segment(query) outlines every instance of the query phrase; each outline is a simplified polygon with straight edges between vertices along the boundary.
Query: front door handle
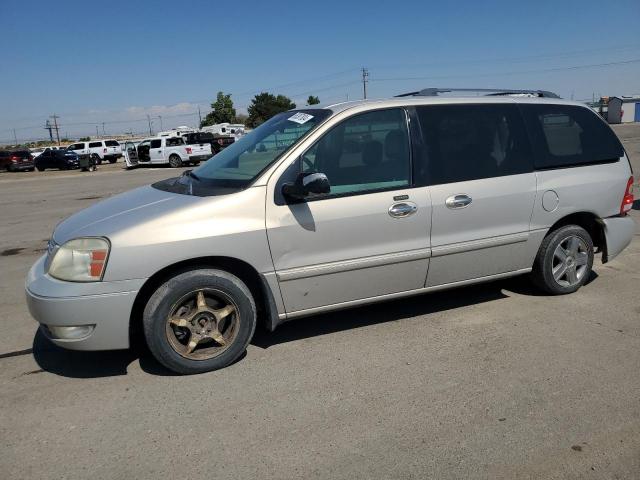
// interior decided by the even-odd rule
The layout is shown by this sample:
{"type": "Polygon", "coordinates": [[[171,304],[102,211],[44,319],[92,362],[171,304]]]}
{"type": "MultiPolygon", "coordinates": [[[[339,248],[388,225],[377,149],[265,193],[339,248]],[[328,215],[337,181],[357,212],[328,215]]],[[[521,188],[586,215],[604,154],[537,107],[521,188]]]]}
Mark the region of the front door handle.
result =
{"type": "Polygon", "coordinates": [[[388,211],[389,215],[395,218],[402,218],[407,217],[411,215],[417,211],[417,205],[412,202],[400,202],[394,204],[390,206],[388,211]]]}
{"type": "Polygon", "coordinates": [[[451,209],[459,209],[464,208],[468,206],[472,203],[472,198],[465,194],[457,194],[459,195],[454,195],[447,198],[445,202],[446,206],[451,209]]]}

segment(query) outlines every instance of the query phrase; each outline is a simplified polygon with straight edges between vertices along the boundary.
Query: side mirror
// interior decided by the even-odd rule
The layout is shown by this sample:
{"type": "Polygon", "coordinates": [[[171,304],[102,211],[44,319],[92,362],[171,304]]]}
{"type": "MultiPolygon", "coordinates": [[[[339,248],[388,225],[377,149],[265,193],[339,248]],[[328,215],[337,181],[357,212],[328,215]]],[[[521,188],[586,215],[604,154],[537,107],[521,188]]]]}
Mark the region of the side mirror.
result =
{"type": "Polygon", "coordinates": [[[330,183],[326,175],[322,173],[303,173],[298,174],[295,183],[285,183],[282,187],[282,193],[285,198],[298,201],[304,200],[311,195],[317,195],[328,194],[330,191],[330,183]]]}

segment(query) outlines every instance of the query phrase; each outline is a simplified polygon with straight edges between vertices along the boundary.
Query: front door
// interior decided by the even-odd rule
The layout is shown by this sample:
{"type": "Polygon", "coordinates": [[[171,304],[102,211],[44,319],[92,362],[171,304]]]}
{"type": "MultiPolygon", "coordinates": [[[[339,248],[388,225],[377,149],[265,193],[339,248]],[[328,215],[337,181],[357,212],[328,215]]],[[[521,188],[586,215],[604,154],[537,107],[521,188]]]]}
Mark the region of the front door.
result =
{"type": "Polygon", "coordinates": [[[432,255],[426,286],[435,286],[506,273],[530,267],[529,227],[536,194],[536,178],[533,172],[530,147],[523,122],[516,105],[497,102],[493,104],[426,106],[416,108],[422,135],[424,173],[430,186],[433,209],[431,237],[432,255]]]}
{"type": "Polygon", "coordinates": [[[136,144],[132,142],[126,142],[124,148],[124,156],[125,162],[128,167],[135,167],[138,163],[138,155],[137,151],[136,144]]]}
{"type": "Polygon", "coordinates": [[[289,314],[357,301],[365,302],[368,298],[418,289],[424,286],[429,260],[429,235],[431,220],[430,200],[426,188],[414,188],[406,112],[397,108],[357,114],[334,127],[319,140],[278,179],[274,179],[276,195],[267,202],[267,230],[270,247],[286,310],[289,314]],[[301,172],[320,172],[326,174],[331,184],[331,193],[293,204],[279,194],[282,184],[295,178],[301,172]]]}

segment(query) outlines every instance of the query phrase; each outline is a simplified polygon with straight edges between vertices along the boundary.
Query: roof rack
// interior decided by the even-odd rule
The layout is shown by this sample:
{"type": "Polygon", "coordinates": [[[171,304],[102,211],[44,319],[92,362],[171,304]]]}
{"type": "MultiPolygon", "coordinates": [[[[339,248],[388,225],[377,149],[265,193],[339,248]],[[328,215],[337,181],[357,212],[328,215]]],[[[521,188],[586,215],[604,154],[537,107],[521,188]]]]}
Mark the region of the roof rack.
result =
{"type": "Polygon", "coordinates": [[[523,94],[528,94],[546,98],[561,98],[556,94],[550,91],[538,90],[503,89],[473,88],[426,88],[421,90],[397,95],[395,97],[422,96],[437,96],[441,93],[460,92],[482,92],[487,94],[487,96],[501,96],[523,94]]]}

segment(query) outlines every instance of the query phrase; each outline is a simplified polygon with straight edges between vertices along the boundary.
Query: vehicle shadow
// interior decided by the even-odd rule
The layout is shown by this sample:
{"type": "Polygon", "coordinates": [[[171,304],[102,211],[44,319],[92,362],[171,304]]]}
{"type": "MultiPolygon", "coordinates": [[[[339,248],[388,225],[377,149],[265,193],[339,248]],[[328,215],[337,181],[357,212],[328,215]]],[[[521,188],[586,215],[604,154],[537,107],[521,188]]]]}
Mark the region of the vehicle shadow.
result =
{"type": "Polygon", "coordinates": [[[504,281],[484,284],[443,291],[423,294],[390,301],[382,302],[371,305],[307,317],[282,324],[273,333],[257,329],[251,344],[257,347],[265,349],[278,344],[374,325],[381,323],[392,322],[408,318],[442,312],[462,307],[508,298],[501,290],[507,285],[504,281]]]}
{"type": "MultiPolygon", "coordinates": [[[[545,296],[546,294],[536,289],[525,275],[500,281],[419,295],[346,310],[311,316],[283,324],[274,332],[268,332],[263,329],[258,328],[251,342],[253,346],[264,349],[280,344],[389,322],[393,322],[418,316],[444,312],[454,309],[508,298],[508,292],[529,296],[545,296]]],[[[36,362],[42,370],[58,375],[73,378],[94,378],[127,375],[129,365],[137,360],[144,372],[159,376],[172,376],[176,375],[161,365],[153,358],[143,342],[134,340],[132,349],[127,350],[96,352],[71,351],[55,346],[38,330],[33,340],[33,354],[36,362]]],[[[587,284],[596,279],[598,275],[593,271],[587,284]]],[[[240,363],[246,354],[235,361],[240,363]]]]}
{"type": "Polygon", "coordinates": [[[635,199],[632,205],[632,209],[636,210],[640,210],[640,199],[635,199]]]}
{"type": "Polygon", "coordinates": [[[66,350],[50,342],[39,329],[34,337],[32,350],[35,361],[43,371],[70,378],[97,378],[127,375],[129,365],[138,360],[143,371],[157,376],[171,376],[175,374],[164,367],[155,360],[145,346],[139,345],[127,350],[102,351],[90,352],[66,350]]]}

